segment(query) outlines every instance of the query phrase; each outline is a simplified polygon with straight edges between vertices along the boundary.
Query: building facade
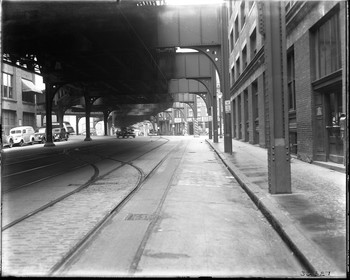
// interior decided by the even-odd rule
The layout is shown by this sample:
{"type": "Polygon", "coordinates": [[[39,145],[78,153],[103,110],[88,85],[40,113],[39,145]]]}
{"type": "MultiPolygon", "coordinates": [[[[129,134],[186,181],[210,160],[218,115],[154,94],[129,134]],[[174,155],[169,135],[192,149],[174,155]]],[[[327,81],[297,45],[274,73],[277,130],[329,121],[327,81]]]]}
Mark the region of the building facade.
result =
{"type": "MultiPolygon", "coordinates": [[[[347,136],[343,121],[347,116],[346,107],[347,102],[346,49],[347,44],[346,31],[346,1],[290,1],[285,3],[287,58],[287,82],[289,109],[289,140],[291,153],[297,155],[299,159],[309,162],[316,161],[329,161],[345,164],[347,136]]],[[[230,79],[232,135],[235,139],[266,147],[265,117],[267,110],[265,103],[266,94],[265,83],[264,38],[260,31],[259,11],[263,2],[251,1],[229,1],[229,19],[230,67],[230,79]]]]}
{"type": "Polygon", "coordinates": [[[24,70],[20,68],[9,65],[10,64],[3,63],[1,93],[1,119],[2,129],[7,136],[11,128],[18,126],[32,126],[36,128],[36,95],[38,92],[34,85],[35,79],[35,74],[24,70]]]}

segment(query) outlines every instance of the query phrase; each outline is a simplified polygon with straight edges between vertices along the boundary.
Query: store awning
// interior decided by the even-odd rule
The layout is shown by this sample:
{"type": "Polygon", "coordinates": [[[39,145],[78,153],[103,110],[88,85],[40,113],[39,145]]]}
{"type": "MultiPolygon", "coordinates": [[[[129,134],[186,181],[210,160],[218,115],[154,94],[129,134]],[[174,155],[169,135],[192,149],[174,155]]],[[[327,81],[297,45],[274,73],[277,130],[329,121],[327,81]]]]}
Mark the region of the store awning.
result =
{"type": "Polygon", "coordinates": [[[43,92],[43,90],[38,87],[32,82],[28,80],[22,79],[22,92],[31,92],[38,93],[42,94],[43,92]]]}

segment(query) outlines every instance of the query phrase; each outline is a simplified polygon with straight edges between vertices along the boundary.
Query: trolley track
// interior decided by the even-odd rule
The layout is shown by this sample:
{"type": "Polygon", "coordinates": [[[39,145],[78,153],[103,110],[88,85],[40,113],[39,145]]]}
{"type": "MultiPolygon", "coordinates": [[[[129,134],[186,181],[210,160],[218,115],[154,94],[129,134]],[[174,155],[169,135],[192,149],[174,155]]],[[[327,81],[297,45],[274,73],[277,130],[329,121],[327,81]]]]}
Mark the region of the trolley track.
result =
{"type": "MultiPolygon", "coordinates": [[[[94,173],[89,180],[85,183],[81,185],[74,190],[63,195],[36,209],[9,223],[2,227],[2,232],[37,214],[47,209],[69,197],[87,188],[105,177],[109,174],[121,168],[126,165],[130,165],[138,171],[140,175],[140,181],[147,177],[141,169],[136,166],[132,164],[132,162],[145,155],[159,148],[168,142],[169,140],[165,138],[162,139],[168,140],[167,141],[133,158],[127,162],[123,161],[113,158],[117,153],[111,155],[105,156],[99,154],[100,150],[96,149],[96,146],[87,148],[79,149],[79,154],[87,153],[91,154],[94,150],[94,154],[99,156],[100,160],[99,161],[105,160],[109,160],[121,163],[121,165],[114,168],[107,173],[102,176],[99,176],[99,170],[96,164],[98,161],[91,163],[87,161],[81,160],[84,164],[77,167],[75,169],[81,168],[85,166],[90,166],[94,169],[94,173]]],[[[57,174],[53,176],[49,176],[31,183],[32,184],[41,181],[47,180],[55,177],[60,174],[57,174]]],[[[31,184],[26,184],[10,190],[20,189],[31,184]]],[[[72,153],[67,152],[67,155],[73,158],[72,153]]],[[[72,150],[77,152],[77,149],[72,150]]],[[[101,144],[97,146],[101,146],[104,144],[101,144]]],[[[61,173],[65,174],[66,172],[61,173]]],[[[160,161],[163,162],[163,160],[160,161]]]]}
{"type": "MultiPolygon", "coordinates": [[[[80,251],[84,249],[84,247],[103,227],[107,223],[124,207],[126,203],[132,199],[137,192],[152,174],[161,166],[164,161],[168,158],[172,151],[179,147],[180,144],[178,144],[167,152],[165,156],[151,169],[151,171],[144,175],[144,176],[128,194],[110,211],[80,240],[63,258],[52,267],[49,273],[50,276],[55,276],[55,272],[56,273],[65,266],[72,261],[72,260],[80,251]]],[[[135,168],[140,172],[143,172],[136,165],[130,164],[131,166],[135,168]]],[[[163,203],[164,198],[163,196],[162,201],[163,203]]]]}
{"type": "MultiPolygon", "coordinates": [[[[97,156],[101,156],[99,153],[101,151],[100,147],[104,147],[106,144],[93,144],[95,145],[84,147],[76,147],[68,149],[64,149],[58,152],[54,152],[50,154],[44,153],[34,159],[28,159],[33,156],[25,155],[21,156],[14,159],[8,159],[7,155],[3,156],[4,160],[6,157],[6,163],[3,159],[2,172],[2,185],[8,187],[2,190],[2,194],[18,190],[25,187],[53,178],[64,174],[71,171],[87,166],[92,163],[82,160],[78,164],[77,158],[70,156],[74,153],[78,151],[81,155],[85,152],[93,153],[97,156]],[[14,186],[7,186],[7,182],[12,178],[17,176],[22,175],[30,174],[34,172],[43,172],[47,168],[55,165],[59,166],[66,161],[68,156],[72,159],[66,167],[62,170],[53,174],[49,174],[48,176],[37,178],[39,179],[33,179],[20,185],[14,186]],[[50,157],[52,162],[52,156],[58,156],[56,155],[64,157],[62,160],[56,161],[53,163],[49,162],[42,165],[24,170],[13,171],[10,175],[6,171],[8,166],[13,166],[19,163],[29,162],[40,159],[50,159],[50,157]]],[[[156,141],[160,139],[167,139],[163,137],[159,137],[156,141]]],[[[146,143],[146,145],[150,143],[146,143]]],[[[101,159],[103,160],[102,156],[101,159]]]]}

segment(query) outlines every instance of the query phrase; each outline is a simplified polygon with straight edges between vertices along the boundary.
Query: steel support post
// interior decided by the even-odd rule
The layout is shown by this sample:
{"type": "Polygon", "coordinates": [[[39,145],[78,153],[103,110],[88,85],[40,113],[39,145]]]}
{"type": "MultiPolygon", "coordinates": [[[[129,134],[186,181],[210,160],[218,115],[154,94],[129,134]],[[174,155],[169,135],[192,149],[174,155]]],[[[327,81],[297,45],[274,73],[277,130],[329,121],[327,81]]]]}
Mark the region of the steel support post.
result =
{"type": "Polygon", "coordinates": [[[92,104],[90,100],[89,96],[87,92],[84,93],[85,102],[85,106],[86,110],[85,114],[86,122],[86,128],[85,133],[86,137],[85,137],[84,141],[92,141],[90,134],[90,122],[91,106],[92,104]]]}
{"type": "MultiPolygon", "coordinates": [[[[228,11],[225,2],[222,6],[222,17],[221,40],[221,63],[222,68],[221,71],[221,81],[220,85],[223,96],[222,100],[223,108],[225,108],[225,101],[230,100],[229,81],[229,53],[228,30],[228,11]]],[[[223,113],[224,121],[224,152],[232,154],[232,142],[231,119],[231,114],[225,110],[223,113]]]]}
{"type": "Polygon", "coordinates": [[[108,118],[110,111],[108,110],[103,112],[104,122],[104,134],[105,136],[109,135],[108,130],[108,118]]]}
{"type": "Polygon", "coordinates": [[[212,123],[213,137],[213,141],[214,143],[218,143],[218,129],[217,110],[217,101],[216,82],[216,71],[214,66],[212,64],[211,66],[211,75],[212,81],[211,85],[212,99],[212,113],[211,111],[212,119],[212,123]]]}
{"type": "Polygon", "coordinates": [[[291,193],[291,174],[289,144],[289,127],[287,82],[286,61],[286,37],[285,10],[283,1],[266,1],[264,4],[265,46],[266,80],[268,108],[267,130],[268,134],[268,170],[269,192],[273,194],[291,193]]]}
{"type": "Polygon", "coordinates": [[[197,106],[197,96],[195,96],[193,108],[193,123],[194,137],[199,137],[198,128],[198,116],[197,111],[198,113],[197,106]]]}
{"type": "Polygon", "coordinates": [[[44,145],[44,147],[51,147],[56,145],[53,143],[52,126],[52,105],[53,99],[55,92],[55,90],[52,83],[45,81],[45,95],[46,101],[45,99],[46,115],[46,141],[44,145]]]}

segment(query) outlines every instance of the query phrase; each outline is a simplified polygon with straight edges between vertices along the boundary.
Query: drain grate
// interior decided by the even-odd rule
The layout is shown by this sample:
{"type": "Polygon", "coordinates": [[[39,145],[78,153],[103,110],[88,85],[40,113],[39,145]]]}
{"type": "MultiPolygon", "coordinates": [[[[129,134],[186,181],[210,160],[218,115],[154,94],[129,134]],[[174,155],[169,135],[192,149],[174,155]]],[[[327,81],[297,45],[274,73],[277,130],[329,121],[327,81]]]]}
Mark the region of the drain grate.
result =
{"type": "Polygon", "coordinates": [[[125,220],[152,220],[157,216],[154,214],[133,214],[131,213],[126,216],[125,220]]]}

